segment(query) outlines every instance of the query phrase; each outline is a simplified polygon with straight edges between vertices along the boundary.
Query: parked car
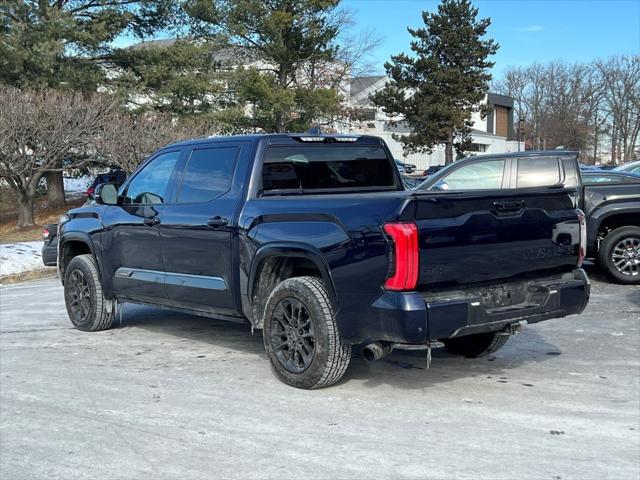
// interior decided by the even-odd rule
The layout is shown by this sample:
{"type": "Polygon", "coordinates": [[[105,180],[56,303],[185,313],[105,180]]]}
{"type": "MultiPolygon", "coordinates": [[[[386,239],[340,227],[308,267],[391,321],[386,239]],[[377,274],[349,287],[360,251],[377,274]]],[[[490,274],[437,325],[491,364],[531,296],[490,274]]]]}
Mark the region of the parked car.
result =
{"type": "Polygon", "coordinates": [[[417,189],[438,191],[501,188],[506,189],[527,188],[557,180],[557,188],[575,184],[576,178],[581,185],[577,205],[586,214],[587,232],[587,256],[594,259],[620,283],[640,284],[640,178],[626,172],[597,170],[582,171],[580,176],[566,165],[560,177],[557,170],[558,158],[563,162],[577,158],[577,153],[568,151],[551,151],[547,152],[527,152],[497,156],[480,156],[459,160],[421,184],[417,189]],[[505,164],[498,162],[499,157],[506,160],[505,164]]]}
{"type": "Polygon", "coordinates": [[[105,183],[112,183],[118,188],[124,183],[127,177],[126,172],[118,169],[114,169],[109,172],[97,175],[91,185],[87,188],[86,195],[89,199],[93,199],[94,192],[97,185],[105,183]]]}
{"type": "Polygon", "coordinates": [[[600,166],[594,165],[582,164],[578,164],[580,165],[580,169],[582,172],[595,171],[599,171],[601,170],[600,166]]]}
{"type": "MultiPolygon", "coordinates": [[[[118,191],[111,183],[96,187],[95,203],[68,211],[68,220],[59,226],[59,268],[68,314],[74,326],[88,332],[111,327],[120,301],[132,301],[247,324],[262,331],[267,355],[278,378],[294,387],[315,388],[337,383],[348,367],[353,345],[361,345],[364,358],[376,361],[395,349],[426,349],[444,347],[453,353],[474,358],[498,350],[525,322],[533,323],[582,312],[589,299],[589,281],[581,266],[585,250],[584,217],[575,204],[578,188],[575,157],[557,164],[569,175],[564,189],[548,183],[526,189],[503,189],[491,181],[483,191],[406,191],[387,145],[378,137],[275,134],[197,139],[169,145],[147,159],[118,191]],[[552,232],[559,229],[565,233],[561,243],[552,232]]],[[[504,168],[508,159],[496,159],[504,168]]],[[[529,170],[527,158],[522,167],[529,170]]]]}
{"type": "Polygon", "coordinates": [[[430,176],[436,173],[443,168],[444,168],[444,165],[434,165],[430,166],[424,171],[423,176],[426,177],[430,176]]]}
{"type": "Polygon", "coordinates": [[[57,249],[58,245],[57,224],[48,224],[43,227],[42,234],[43,238],[42,259],[44,266],[57,266],[57,249]]]}
{"type": "Polygon", "coordinates": [[[616,167],[612,171],[631,173],[631,174],[640,175],[640,161],[635,161],[633,162],[626,163],[624,164],[616,167]]]}
{"type": "Polygon", "coordinates": [[[640,284],[640,176],[617,170],[596,172],[582,172],[582,178],[584,186],[580,205],[587,217],[587,257],[596,259],[602,267],[618,282],[628,284],[640,284]]]}
{"type": "Polygon", "coordinates": [[[412,174],[416,171],[416,166],[412,164],[402,162],[396,159],[394,160],[401,174],[412,174]]]}

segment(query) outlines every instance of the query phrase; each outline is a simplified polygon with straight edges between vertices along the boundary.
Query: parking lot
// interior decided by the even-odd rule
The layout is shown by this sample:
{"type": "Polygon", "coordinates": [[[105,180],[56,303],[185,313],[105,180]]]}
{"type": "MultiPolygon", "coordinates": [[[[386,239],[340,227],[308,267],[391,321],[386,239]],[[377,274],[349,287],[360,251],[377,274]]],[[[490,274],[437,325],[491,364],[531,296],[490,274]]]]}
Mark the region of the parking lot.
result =
{"type": "Polygon", "coordinates": [[[3,480],[34,478],[343,478],[373,478],[636,479],[640,477],[640,287],[613,285],[592,271],[592,298],[586,313],[526,327],[498,353],[483,359],[469,360],[434,351],[432,367],[426,370],[425,352],[397,353],[371,365],[356,356],[343,380],[336,387],[308,392],[285,386],[271,374],[259,331],[252,336],[249,327],[127,304],[122,323],[107,332],[85,333],[72,329],[64,307],[62,289],[56,278],[1,287],[0,388],[1,399],[0,476],[3,480]]]}

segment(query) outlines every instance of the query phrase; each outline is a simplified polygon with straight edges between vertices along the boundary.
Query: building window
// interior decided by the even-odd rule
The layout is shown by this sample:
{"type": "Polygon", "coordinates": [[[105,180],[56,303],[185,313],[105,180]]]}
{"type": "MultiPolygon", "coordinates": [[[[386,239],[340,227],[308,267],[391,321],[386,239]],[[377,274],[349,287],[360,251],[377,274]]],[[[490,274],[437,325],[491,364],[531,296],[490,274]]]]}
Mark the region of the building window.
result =
{"type": "Polygon", "coordinates": [[[486,152],[487,148],[487,144],[472,143],[469,149],[467,150],[470,152],[486,152]]]}

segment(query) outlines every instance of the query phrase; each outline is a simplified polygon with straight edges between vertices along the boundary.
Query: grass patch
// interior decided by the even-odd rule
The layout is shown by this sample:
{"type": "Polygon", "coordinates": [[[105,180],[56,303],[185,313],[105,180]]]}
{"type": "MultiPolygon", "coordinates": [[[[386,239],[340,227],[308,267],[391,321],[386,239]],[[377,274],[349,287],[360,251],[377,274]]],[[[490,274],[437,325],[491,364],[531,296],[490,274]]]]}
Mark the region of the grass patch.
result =
{"type": "Polygon", "coordinates": [[[84,203],[85,199],[77,199],[79,200],[69,201],[67,206],[61,208],[53,209],[45,207],[36,207],[35,218],[36,226],[20,229],[16,226],[17,216],[9,213],[5,213],[0,224],[0,243],[11,243],[42,240],[42,227],[47,224],[57,223],[60,216],[68,210],[79,206],[84,203]]]}

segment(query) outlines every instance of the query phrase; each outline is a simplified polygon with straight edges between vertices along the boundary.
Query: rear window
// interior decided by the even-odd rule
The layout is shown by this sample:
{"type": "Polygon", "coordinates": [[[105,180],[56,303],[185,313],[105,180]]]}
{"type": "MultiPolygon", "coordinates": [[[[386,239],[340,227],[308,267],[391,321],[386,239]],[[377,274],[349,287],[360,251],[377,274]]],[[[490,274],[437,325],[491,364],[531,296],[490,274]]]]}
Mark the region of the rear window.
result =
{"type": "Polygon", "coordinates": [[[547,157],[539,158],[519,158],[517,161],[517,188],[548,186],[558,185],[561,181],[559,163],[557,158],[547,157]]]}
{"type": "Polygon", "coordinates": [[[395,167],[382,146],[351,146],[303,145],[301,146],[274,146],[267,150],[262,171],[262,190],[264,194],[313,191],[317,193],[339,190],[386,190],[399,189],[394,172],[395,167]]]}

